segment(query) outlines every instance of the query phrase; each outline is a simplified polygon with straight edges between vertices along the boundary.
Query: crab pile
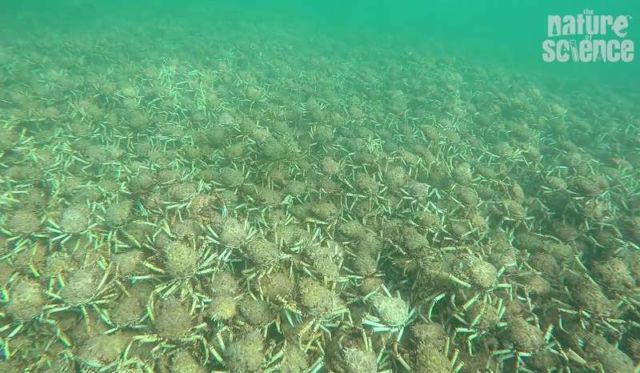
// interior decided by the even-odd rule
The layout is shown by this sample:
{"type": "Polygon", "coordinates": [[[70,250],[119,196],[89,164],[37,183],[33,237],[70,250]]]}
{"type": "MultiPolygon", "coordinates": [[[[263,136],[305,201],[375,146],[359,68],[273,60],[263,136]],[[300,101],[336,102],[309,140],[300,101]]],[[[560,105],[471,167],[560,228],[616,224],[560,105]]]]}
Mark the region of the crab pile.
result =
{"type": "Polygon", "coordinates": [[[640,360],[640,143],[640,114],[632,98],[613,95],[601,98],[587,88],[579,95],[557,83],[433,54],[428,48],[394,55],[386,45],[397,40],[362,40],[357,46],[324,36],[311,43],[287,29],[274,36],[269,24],[252,23],[241,33],[226,20],[205,23],[201,25],[173,23],[124,24],[116,31],[77,35],[52,32],[3,41],[0,54],[0,177],[0,341],[3,353],[0,371],[231,372],[370,372],[585,371],[630,372],[640,360]],[[168,37],[159,47],[154,40],[159,32],[168,37]]]}

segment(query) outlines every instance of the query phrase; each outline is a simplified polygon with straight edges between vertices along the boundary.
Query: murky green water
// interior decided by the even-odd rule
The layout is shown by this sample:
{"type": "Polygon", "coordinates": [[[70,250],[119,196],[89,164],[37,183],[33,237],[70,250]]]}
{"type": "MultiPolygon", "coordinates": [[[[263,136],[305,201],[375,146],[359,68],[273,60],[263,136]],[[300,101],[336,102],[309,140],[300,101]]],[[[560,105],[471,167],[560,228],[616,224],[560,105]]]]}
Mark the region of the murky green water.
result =
{"type": "Polygon", "coordinates": [[[639,69],[634,49],[638,40],[638,6],[633,2],[488,1],[480,3],[436,1],[267,2],[78,1],[26,1],[0,5],[0,372],[211,372],[516,372],[632,372],[640,360],[640,146],[639,69]],[[588,38],[574,30],[593,20],[607,30],[588,38]],[[576,62],[591,58],[603,50],[608,61],[576,62]]]}

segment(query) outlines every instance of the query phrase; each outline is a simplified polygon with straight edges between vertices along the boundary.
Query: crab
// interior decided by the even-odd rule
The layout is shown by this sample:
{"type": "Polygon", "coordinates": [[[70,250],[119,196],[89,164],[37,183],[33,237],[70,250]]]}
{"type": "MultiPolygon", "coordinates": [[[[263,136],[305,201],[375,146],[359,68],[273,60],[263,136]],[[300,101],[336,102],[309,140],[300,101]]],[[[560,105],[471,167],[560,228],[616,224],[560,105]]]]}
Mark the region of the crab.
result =
{"type": "Polygon", "coordinates": [[[57,283],[52,282],[47,293],[53,299],[62,302],[58,304],[51,304],[44,307],[43,310],[47,316],[52,314],[69,310],[79,310],[82,314],[87,322],[89,320],[87,308],[92,308],[103,318],[103,313],[100,306],[108,303],[115,296],[114,289],[115,278],[112,274],[114,266],[110,265],[104,269],[99,281],[94,281],[98,279],[98,271],[85,268],[78,269],[73,272],[65,280],[62,276],[58,276],[57,283]]]}
{"type": "Polygon", "coordinates": [[[393,297],[386,287],[387,286],[381,285],[382,293],[375,291],[365,296],[364,301],[370,304],[372,313],[367,313],[362,320],[363,327],[371,329],[375,333],[388,335],[394,338],[396,342],[400,342],[404,333],[405,328],[413,322],[417,316],[417,308],[409,308],[409,305],[398,295],[393,297]]]}

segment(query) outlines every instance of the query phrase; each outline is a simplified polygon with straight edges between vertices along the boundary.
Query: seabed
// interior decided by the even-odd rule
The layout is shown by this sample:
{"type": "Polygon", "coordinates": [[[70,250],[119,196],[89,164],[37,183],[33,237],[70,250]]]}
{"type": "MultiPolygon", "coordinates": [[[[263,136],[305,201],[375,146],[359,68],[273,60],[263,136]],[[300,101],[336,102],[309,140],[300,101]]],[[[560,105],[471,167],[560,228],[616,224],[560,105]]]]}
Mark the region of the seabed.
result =
{"type": "Polygon", "coordinates": [[[278,31],[257,21],[233,28],[223,22],[212,22],[207,29],[193,29],[179,23],[130,24],[116,32],[65,33],[54,31],[5,41],[0,48],[0,320],[1,372],[410,372],[631,372],[640,360],[640,136],[638,104],[624,94],[583,88],[439,54],[428,48],[390,48],[392,39],[356,45],[326,36],[311,40],[286,28],[278,31]]]}

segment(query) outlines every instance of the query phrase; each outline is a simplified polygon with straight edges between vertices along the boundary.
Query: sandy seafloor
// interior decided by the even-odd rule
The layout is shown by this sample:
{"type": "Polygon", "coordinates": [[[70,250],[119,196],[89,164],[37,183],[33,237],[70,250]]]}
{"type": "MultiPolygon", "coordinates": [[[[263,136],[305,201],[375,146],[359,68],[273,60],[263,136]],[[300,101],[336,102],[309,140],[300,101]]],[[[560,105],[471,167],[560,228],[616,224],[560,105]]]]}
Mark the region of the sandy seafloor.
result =
{"type": "Polygon", "coordinates": [[[637,93],[480,63],[425,46],[404,46],[391,39],[354,42],[320,34],[306,34],[255,19],[241,24],[219,20],[202,29],[175,22],[140,22],[82,32],[36,25],[24,32],[5,34],[0,45],[0,327],[3,356],[0,371],[230,372],[515,372],[631,372],[640,359],[640,174],[640,117],[637,93]]]}

